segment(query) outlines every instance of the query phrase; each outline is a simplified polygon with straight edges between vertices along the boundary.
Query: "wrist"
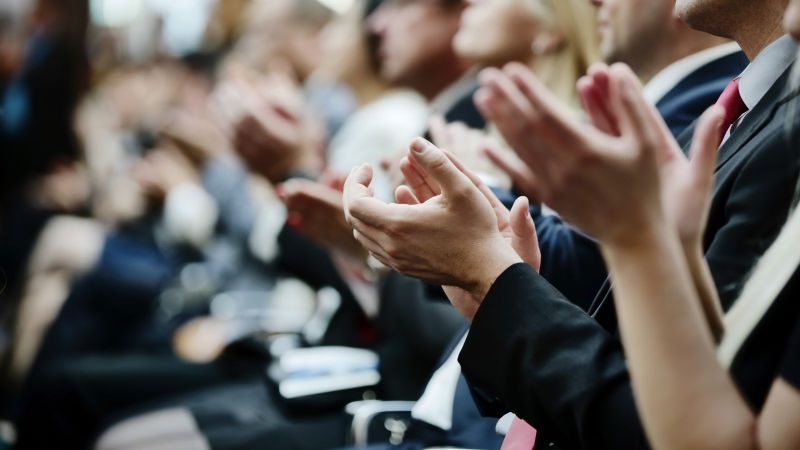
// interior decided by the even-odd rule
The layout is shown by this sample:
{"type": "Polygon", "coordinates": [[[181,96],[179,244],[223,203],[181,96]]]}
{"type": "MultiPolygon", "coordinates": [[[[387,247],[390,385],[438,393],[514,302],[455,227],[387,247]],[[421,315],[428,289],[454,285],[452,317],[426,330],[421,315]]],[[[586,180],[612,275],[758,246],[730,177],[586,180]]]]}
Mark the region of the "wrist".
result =
{"type": "Polygon", "coordinates": [[[510,267],[523,261],[519,255],[511,248],[504,245],[499,245],[495,244],[491,246],[494,251],[488,253],[486,258],[481,258],[480,263],[476,268],[475,272],[475,276],[467,289],[474,298],[481,302],[485,298],[495,281],[510,267]]]}
{"type": "Polygon", "coordinates": [[[617,264],[622,264],[621,261],[651,261],[655,258],[658,259],[665,248],[674,246],[677,247],[681,245],[677,232],[673,229],[663,224],[659,225],[644,227],[625,239],[601,243],[601,249],[602,253],[609,265],[613,266],[617,264]]]}
{"type": "Polygon", "coordinates": [[[621,219],[628,222],[629,226],[622,230],[601,240],[601,246],[610,250],[617,252],[644,248],[660,237],[668,234],[673,235],[677,238],[677,232],[669,226],[663,216],[656,208],[648,211],[644,211],[638,214],[632,214],[628,217],[621,219]]]}

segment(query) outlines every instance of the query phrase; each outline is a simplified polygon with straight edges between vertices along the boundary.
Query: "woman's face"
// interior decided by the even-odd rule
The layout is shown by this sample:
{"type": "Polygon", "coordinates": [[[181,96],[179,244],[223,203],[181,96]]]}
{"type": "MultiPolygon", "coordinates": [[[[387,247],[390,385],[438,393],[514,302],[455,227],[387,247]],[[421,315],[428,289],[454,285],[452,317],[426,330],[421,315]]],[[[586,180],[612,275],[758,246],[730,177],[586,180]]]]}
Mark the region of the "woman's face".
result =
{"type": "Polygon", "coordinates": [[[486,66],[499,65],[512,61],[526,61],[532,56],[531,45],[541,26],[541,20],[536,14],[531,6],[526,4],[533,0],[468,0],[468,6],[462,14],[460,28],[454,39],[454,47],[459,56],[473,63],[486,66]]]}
{"type": "Polygon", "coordinates": [[[800,0],[789,0],[788,8],[784,17],[784,26],[787,32],[793,36],[795,40],[800,41],[800,0]]]}

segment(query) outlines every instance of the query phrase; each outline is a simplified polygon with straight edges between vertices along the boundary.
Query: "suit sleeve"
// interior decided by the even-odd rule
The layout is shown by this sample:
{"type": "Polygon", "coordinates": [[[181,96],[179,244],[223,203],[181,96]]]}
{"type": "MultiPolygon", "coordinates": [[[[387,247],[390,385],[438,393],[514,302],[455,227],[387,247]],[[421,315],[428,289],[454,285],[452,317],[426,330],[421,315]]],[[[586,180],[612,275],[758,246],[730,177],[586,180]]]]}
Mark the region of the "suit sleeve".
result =
{"type": "Polygon", "coordinates": [[[636,410],[624,356],[620,342],[580,309],[568,301],[554,288],[525,264],[516,264],[502,274],[494,284],[477,313],[459,359],[463,371],[473,388],[483,394],[476,397],[480,403],[487,393],[494,393],[496,400],[538,429],[542,439],[551,441],[563,449],[634,449],[647,447],[636,410]]]}
{"type": "Polygon", "coordinates": [[[531,211],[538,235],[542,257],[540,274],[577,306],[586,311],[607,277],[607,271],[597,243],[592,239],[556,216],[543,214],[540,207],[533,207],[531,211]]]}

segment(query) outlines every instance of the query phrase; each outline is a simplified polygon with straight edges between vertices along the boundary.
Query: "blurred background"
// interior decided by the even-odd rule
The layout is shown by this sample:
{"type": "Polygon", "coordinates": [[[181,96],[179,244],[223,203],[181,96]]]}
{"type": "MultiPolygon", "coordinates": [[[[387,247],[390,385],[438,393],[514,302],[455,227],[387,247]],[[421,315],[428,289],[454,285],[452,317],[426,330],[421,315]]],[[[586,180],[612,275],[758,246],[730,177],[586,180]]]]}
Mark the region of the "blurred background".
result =
{"type": "MultiPolygon", "coordinates": [[[[459,125],[435,136],[471,150],[461,156],[496,187],[511,188],[507,177],[479,157],[481,144],[494,135],[472,105],[478,68],[517,60],[550,72],[549,87],[572,94],[575,81],[595,59],[593,13],[586,0],[73,0],[0,0],[0,449],[167,448],[334,448],[357,443],[352,424],[360,401],[413,401],[420,397],[439,360],[467,323],[446,301],[412,304],[405,294],[434,289],[397,276],[387,282],[403,296],[385,295],[386,273],[354,240],[341,212],[341,185],[350,168],[366,162],[375,166],[375,195],[390,201],[399,180],[398,159],[413,137],[426,134],[430,116],[459,125]]],[[[377,428],[383,442],[400,443],[410,420],[407,412],[381,420],[377,428]]],[[[493,422],[487,426],[491,441],[499,445],[493,422]]]]}

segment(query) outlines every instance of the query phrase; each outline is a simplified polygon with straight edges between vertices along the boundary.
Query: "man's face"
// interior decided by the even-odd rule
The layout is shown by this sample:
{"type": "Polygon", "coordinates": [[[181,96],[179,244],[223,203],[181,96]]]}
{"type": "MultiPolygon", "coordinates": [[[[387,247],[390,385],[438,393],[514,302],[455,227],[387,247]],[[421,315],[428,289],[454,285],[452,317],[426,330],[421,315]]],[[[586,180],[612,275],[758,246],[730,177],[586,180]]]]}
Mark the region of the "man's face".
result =
{"type": "Polygon", "coordinates": [[[636,66],[641,58],[648,58],[648,49],[652,49],[654,41],[665,38],[664,34],[673,19],[673,7],[674,1],[666,0],[591,0],[598,10],[598,27],[600,35],[600,48],[603,59],[608,63],[623,62],[636,66]]]}
{"type": "Polygon", "coordinates": [[[377,11],[369,17],[369,29],[380,38],[379,57],[381,61],[382,75],[388,80],[398,83],[407,83],[435,65],[440,56],[452,51],[452,40],[458,28],[461,8],[443,6],[439,0],[386,0],[377,11]]]}

